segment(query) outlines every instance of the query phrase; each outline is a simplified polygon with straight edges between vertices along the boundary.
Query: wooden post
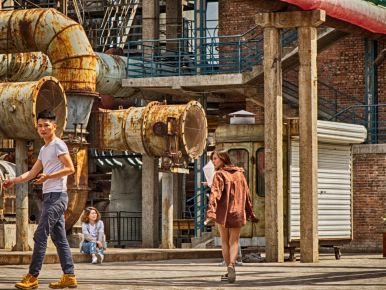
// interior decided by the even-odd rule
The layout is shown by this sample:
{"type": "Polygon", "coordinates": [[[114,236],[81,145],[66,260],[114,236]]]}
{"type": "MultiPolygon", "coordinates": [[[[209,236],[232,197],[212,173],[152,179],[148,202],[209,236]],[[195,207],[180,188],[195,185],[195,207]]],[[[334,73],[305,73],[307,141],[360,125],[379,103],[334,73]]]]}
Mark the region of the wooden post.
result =
{"type": "Polygon", "coordinates": [[[174,248],[173,241],[173,173],[163,172],[162,175],[162,235],[161,233],[162,239],[161,248],[170,249],[174,248]]]}
{"type": "Polygon", "coordinates": [[[318,239],[318,214],[317,171],[318,167],[317,114],[317,68],[316,64],[317,50],[317,31],[315,27],[298,27],[299,41],[299,58],[300,62],[299,75],[299,113],[300,117],[299,121],[300,147],[300,221],[300,242],[301,262],[317,262],[319,254],[318,239]]]}
{"type": "Polygon", "coordinates": [[[281,59],[281,51],[280,30],[274,27],[265,27],[264,32],[264,95],[265,143],[265,218],[266,224],[265,228],[266,244],[265,248],[267,262],[284,262],[284,243],[283,220],[283,161],[282,124],[282,82],[281,59]]]}
{"type": "MultiPolygon", "coordinates": [[[[28,183],[22,183],[16,185],[16,243],[13,249],[15,251],[27,251],[30,249],[28,243],[28,183]]],[[[16,158],[16,175],[18,176],[27,171],[28,169],[28,149],[27,144],[25,140],[16,140],[15,152],[16,158]]]]}
{"type": "Polygon", "coordinates": [[[267,261],[271,262],[275,261],[282,262],[284,257],[283,211],[283,180],[282,163],[283,159],[282,134],[282,120],[281,61],[280,34],[278,29],[299,27],[299,55],[300,59],[299,88],[300,142],[300,192],[301,204],[300,208],[301,222],[301,262],[315,262],[318,258],[317,205],[317,134],[316,130],[317,114],[317,93],[316,86],[317,70],[316,66],[317,44],[317,36],[316,27],[325,21],[325,12],[320,10],[313,11],[302,11],[271,13],[260,13],[256,15],[256,23],[264,27],[264,81],[265,143],[266,165],[265,180],[266,202],[265,206],[266,232],[266,251],[267,261]]]}
{"type": "Polygon", "coordinates": [[[159,188],[158,165],[158,159],[155,159],[144,154],[142,157],[142,247],[147,248],[157,248],[159,245],[159,194],[158,186],[159,188]]]}

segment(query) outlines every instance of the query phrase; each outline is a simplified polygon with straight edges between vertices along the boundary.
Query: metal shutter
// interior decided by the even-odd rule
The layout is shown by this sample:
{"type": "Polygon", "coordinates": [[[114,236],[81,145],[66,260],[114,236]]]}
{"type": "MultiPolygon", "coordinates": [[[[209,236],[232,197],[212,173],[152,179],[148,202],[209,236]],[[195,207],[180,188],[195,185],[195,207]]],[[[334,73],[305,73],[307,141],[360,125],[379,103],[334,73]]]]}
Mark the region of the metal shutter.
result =
{"type": "MultiPolygon", "coordinates": [[[[319,240],[328,239],[336,240],[341,239],[351,239],[352,235],[352,204],[351,171],[352,157],[350,145],[328,145],[319,143],[318,150],[318,212],[319,240]]],[[[290,180],[289,209],[289,241],[300,239],[300,207],[299,172],[299,141],[294,139],[291,143],[290,180]]]]}

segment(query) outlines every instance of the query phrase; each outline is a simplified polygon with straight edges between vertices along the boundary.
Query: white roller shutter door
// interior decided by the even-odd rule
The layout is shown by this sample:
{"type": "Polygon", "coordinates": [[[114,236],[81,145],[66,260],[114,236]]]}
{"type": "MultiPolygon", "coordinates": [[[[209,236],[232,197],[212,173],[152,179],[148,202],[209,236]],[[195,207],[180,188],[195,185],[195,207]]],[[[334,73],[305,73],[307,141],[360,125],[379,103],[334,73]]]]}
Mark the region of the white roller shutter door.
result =
{"type": "MultiPolygon", "coordinates": [[[[318,151],[318,231],[320,240],[351,239],[352,233],[352,205],[351,168],[352,160],[351,145],[339,145],[319,144],[318,151]]],[[[289,207],[289,241],[299,240],[300,236],[300,207],[299,172],[299,141],[294,139],[291,143],[290,178],[289,207]]]]}

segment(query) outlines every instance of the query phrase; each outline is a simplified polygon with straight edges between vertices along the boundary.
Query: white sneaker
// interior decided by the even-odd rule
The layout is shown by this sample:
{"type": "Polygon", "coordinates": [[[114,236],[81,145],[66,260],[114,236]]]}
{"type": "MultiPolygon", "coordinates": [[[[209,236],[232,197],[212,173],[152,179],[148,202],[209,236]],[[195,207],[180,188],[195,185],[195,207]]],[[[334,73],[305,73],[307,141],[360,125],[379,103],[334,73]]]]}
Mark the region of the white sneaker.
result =
{"type": "Polygon", "coordinates": [[[92,256],[92,262],[90,263],[95,264],[99,261],[98,260],[97,257],[94,253],[92,256]]]}
{"type": "Polygon", "coordinates": [[[102,264],[104,259],[104,255],[99,253],[98,252],[99,259],[101,264],[102,264]]]}

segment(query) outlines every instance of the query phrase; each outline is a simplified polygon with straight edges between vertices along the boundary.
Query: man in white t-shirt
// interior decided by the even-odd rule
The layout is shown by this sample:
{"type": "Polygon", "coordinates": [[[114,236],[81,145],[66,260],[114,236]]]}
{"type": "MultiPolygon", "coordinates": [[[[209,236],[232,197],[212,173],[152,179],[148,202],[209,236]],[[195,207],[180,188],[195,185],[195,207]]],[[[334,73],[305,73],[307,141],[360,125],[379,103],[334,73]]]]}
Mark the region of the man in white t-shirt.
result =
{"type": "Polygon", "coordinates": [[[74,273],[74,265],[69,245],[66,237],[64,215],[68,203],[67,186],[67,176],[75,172],[73,164],[66,144],[54,134],[57,126],[55,121],[56,117],[54,113],[45,109],[37,115],[38,132],[45,144],[40,150],[38,159],[30,170],[14,178],[4,181],[3,186],[6,188],[10,187],[17,183],[21,183],[29,181],[37,176],[35,184],[43,184],[43,208],[39,223],[34,235],[34,248],[31,263],[29,269],[29,273],[23,278],[21,282],[16,283],[15,287],[19,289],[33,289],[38,287],[38,276],[42,266],[47,246],[48,235],[50,235],[57,249],[62,269],[64,274],[60,280],[49,284],[50,288],[57,289],[69,287],[74,289],[77,285],[77,281],[74,273]]]}

